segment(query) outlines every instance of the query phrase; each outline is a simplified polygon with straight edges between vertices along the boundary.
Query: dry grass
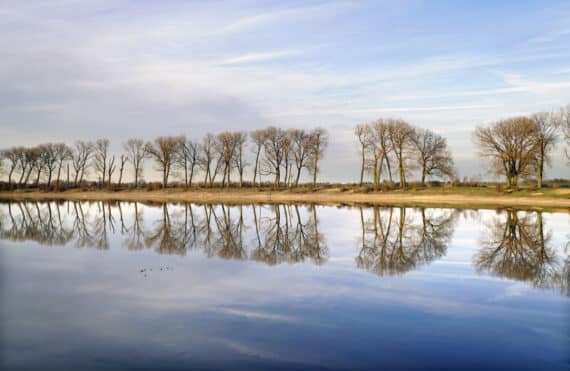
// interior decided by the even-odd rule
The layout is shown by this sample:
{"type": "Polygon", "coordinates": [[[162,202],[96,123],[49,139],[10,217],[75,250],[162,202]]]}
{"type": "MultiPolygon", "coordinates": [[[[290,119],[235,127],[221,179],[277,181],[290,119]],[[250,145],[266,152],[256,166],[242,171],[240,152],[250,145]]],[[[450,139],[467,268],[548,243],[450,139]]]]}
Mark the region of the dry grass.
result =
{"type": "Polygon", "coordinates": [[[109,200],[120,201],[165,202],[221,203],[240,204],[263,203],[308,203],[328,205],[350,205],[365,204],[467,208],[504,208],[541,209],[570,211],[570,189],[545,189],[538,192],[534,190],[522,190],[508,193],[498,192],[492,187],[439,187],[378,192],[363,188],[342,186],[343,187],[322,187],[317,189],[305,188],[276,191],[262,190],[250,188],[244,189],[233,188],[229,189],[199,189],[185,190],[176,188],[163,190],[126,190],[113,192],[104,190],[90,191],[72,191],[58,192],[26,191],[0,192],[0,200],[51,200],[55,199],[74,200],[109,200]]]}

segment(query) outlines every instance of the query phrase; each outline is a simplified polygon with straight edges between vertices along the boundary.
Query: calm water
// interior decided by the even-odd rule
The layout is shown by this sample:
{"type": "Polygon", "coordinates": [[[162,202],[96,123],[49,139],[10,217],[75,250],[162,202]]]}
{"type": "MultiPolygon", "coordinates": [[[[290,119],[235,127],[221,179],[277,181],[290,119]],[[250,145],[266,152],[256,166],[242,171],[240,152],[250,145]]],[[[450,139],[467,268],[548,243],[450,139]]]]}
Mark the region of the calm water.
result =
{"type": "Polygon", "coordinates": [[[457,369],[568,370],[570,365],[569,215],[528,212],[462,211],[442,209],[348,208],[292,206],[254,206],[147,205],[131,203],[5,203],[0,205],[0,370],[54,369],[84,370],[91,369],[309,370],[428,370],[457,369]]]}

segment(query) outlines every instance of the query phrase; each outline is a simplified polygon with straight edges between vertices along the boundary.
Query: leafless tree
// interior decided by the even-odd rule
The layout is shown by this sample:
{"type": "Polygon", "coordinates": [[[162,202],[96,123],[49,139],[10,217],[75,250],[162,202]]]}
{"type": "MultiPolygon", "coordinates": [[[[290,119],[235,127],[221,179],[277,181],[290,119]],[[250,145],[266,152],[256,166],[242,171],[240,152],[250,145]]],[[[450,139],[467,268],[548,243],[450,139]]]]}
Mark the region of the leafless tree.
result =
{"type": "Polygon", "coordinates": [[[126,155],[122,154],[119,159],[119,171],[118,186],[120,187],[122,183],[123,175],[125,166],[129,159],[130,158],[126,155]]]}
{"type": "Polygon", "coordinates": [[[393,130],[394,120],[390,119],[379,119],[368,126],[368,133],[367,138],[369,142],[368,145],[372,154],[372,158],[368,168],[372,168],[374,186],[377,189],[382,178],[384,167],[387,170],[390,182],[392,182],[391,155],[393,148],[391,138],[391,131],[393,130]]]}
{"type": "MultiPolygon", "coordinates": [[[[259,170],[260,158],[261,152],[263,148],[267,138],[267,133],[266,129],[259,129],[250,133],[251,140],[252,140],[255,146],[255,160],[254,164],[252,185],[255,187],[258,174],[261,175],[259,170]]],[[[260,181],[261,183],[261,178],[260,181]]]]}
{"type": "Polygon", "coordinates": [[[134,184],[137,188],[139,181],[143,176],[143,166],[145,158],[147,158],[149,154],[146,150],[147,149],[143,140],[142,139],[130,138],[123,146],[132,164],[134,173],[134,184]]]}
{"type": "Polygon", "coordinates": [[[536,143],[535,160],[537,188],[541,188],[543,183],[545,164],[550,165],[551,153],[558,140],[559,129],[561,121],[560,116],[555,113],[547,112],[541,112],[531,115],[531,118],[535,126],[535,131],[534,129],[536,143]]]}
{"type": "Polygon", "coordinates": [[[56,147],[55,152],[56,150],[57,172],[56,180],[57,186],[59,186],[61,177],[61,171],[65,162],[72,159],[72,150],[67,145],[63,143],[55,144],[56,147]]]}
{"type": "Polygon", "coordinates": [[[364,175],[366,167],[367,156],[366,156],[372,143],[370,126],[366,124],[361,124],[356,126],[355,131],[355,135],[357,136],[360,146],[361,163],[360,178],[360,186],[362,186],[364,181],[364,175]]]}
{"type": "MultiPolygon", "coordinates": [[[[24,151],[23,164],[22,169],[25,173],[25,177],[22,182],[20,179],[20,184],[28,184],[31,175],[33,170],[37,169],[39,158],[39,152],[37,147],[33,147],[29,148],[25,148],[24,151]]],[[[21,174],[24,175],[24,173],[21,174]]]]}
{"type": "Polygon", "coordinates": [[[177,165],[182,169],[184,177],[184,183],[186,187],[191,186],[195,170],[199,162],[199,150],[200,152],[199,144],[192,140],[188,139],[184,136],[180,136],[180,141],[177,152],[176,161],[177,165]]]}
{"type": "Polygon", "coordinates": [[[162,184],[163,188],[167,187],[169,177],[171,173],[173,163],[174,163],[178,146],[181,138],[169,136],[170,137],[159,137],[154,140],[154,142],[148,142],[145,147],[147,152],[155,161],[158,169],[162,174],[162,184]]]}
{"type": "Polygon", "coordinates": [[[53,175],[58,163],[58,145],[51,143],[47,143],[39,146],[40,147],[42,162],[47,172],[47,186],[50,187],[53,175]]]}
{"type": "Polygon", "coordinates": [[[76,141],[72,153],[72,165],[75,173],[74,178],[74,184],[76,185],[79,183],[83,182],[83,180],[88,171],[88,164],[90,160],[94,150],[94,146],[92,142],[84,141],[76,141]]]}
{"type": "Polygon", "coordinates": [[[391,120],[389,134],[392,151],[394,152],[398,163],[399,172],[400,188],[406,188],[406,173],[413,169],[410,163],[412,157],[413,139],[415,135],[415,128],[406,122],[398,119],[399,120],[391,120]]]}
{"type": "Polygon", "coordinates": [[[534,121],[530,118],[521,116],[499,121],[486,126],[480,126],[475,129],[474,136],[474,140],[479,149],[481,157],[491,159],[494,168],[497,174],[503,174],[506,178],[508,187],[516,187],[520,178],[529,175],[535,157],[536,145],[536,126],[534,121]]]}
{"type": "Polygon", "coordinates": [[[439,135],[428,129],[417,129],[413,138],[413,142],[417,151],[417,164],[421,171],[421,184],[425,184],[426,177],[432,176],[452,178],[455,174],[455,166],[450,152],[448,148],[446,139],[439,135]]]}
{"type": "MultiPolygon", "coordinates": [[[[561,119],[563,131],[565,139],[567,145],[570,146],[570,104],[567,105],[567,106],[561,109],[561,119]]],[[[570,159],[570,152],[566,148],[565,153],[568,159],[570,159]]]]}
{"type": "Polygon", "coordinates": [[[235,148],[235,152],[233,158],[234,166],[238,173],[239,177],[239,187],[241,188],[243,185],[243,176],[245,168],[248,165],[245,159],[244,154],[244,148],[247,142],[247,134],[244,132],[234,132],[233,137],[235,148]]]}
{"type": "Polygon", "coordinates": [[[13,147],[8,149],[2,150],[1,154],[2,158],[6,160],[7,164],[8,172],[8,186],[12,186],[12,176],[14,172],[18,166],[20,157],[20,154],[22,151],[21,147],[13,147]]]}
{"type": "Polygon", "coordinates": [[[328,145],[328,133],[325,129],[321,128],[317,128],[310,132],[310,155],[312,160],[312,164],[311,169],[313,173],[313,187],[316,186],[317,179],[317,175],[319,171],[319,161],[323,158],[324,152],[328,145]]]}
{"type": "Polygon", "coordinates": [[[229,187],[231,182],[231,171],[233,167],[233,161],[237,146],[236,137],[233,132],[223,132],[217,135],[214,149],[217,157],[217,161],[213,176],[215,178],[219,170],[223,170],[222,177],[222,187],[227,186],[229,187]]]}
{"type": "Polygon", "coordinates": [[[107,177],[108,185],[110,186],[112,182],[112,176],[114,173],[116,169],[116,158],[117,157],[114,156],[110,157],[108,162],[107,169],[108,176],[107,177]]]}
{"type": "Polygon", "coordinates": [[[46,153],[43,148],[43,144],[30,149],[32,158],[32,167],[36,172],[35,188],[39,186],[40,179],[42,172],[45,168],[46,162],[46,153]]]}
{"type": "Polygon", "coordinates": [[[274,127],[270,127],[266,129],[266,140],[264,144],[264,148],[263,171],[267,174],[271,174],[275,176],[274,181],[274,187],[279,187],[281,179],[281,168],[283,165],[285,155],[284,150],[284,144],[287,139],[287,134],[284,130],[274,127]]]}
{"type": "Polygon", "coordinates": [[[292,134],[291,130],[287,130],[285,136],[284,140],[282,144],[283,148],[283,169],[284,177],[283,177],[285,185],[288,186],[290,185],[290,178],[292,162],[292,151],[293,147],[292,138],[292,134]]]}
{"type": "Polygon", "coordinates": [[[295,129],[290,132],[292,143],[292,151],[293,157],[295,164],[296,170],[296,174],[294,183],[295,187],[299,185],[300,178],[303,168],[306,168],[311,165],[309,163],[310,160],[311,140],[310,136],[305,130],[295,129]]]}
{"type": "Polygon", "coordinates": [[[201,166],[204,172],[204,187],[208,184],[212,185],[213,183],[212,171],[211,170],[212,163],[214,160],[214,149],[216,140],[213,134],[207,133],[203,140],[203,143],[201,147],[202,151],[202,155],[200,161],[201,166]]]}
{"type": "Polygon", "coordinates": [[[93,165],[95,170],[101,174],[101,180],[102,184],[105,184],[105,179],[106,179],[108,163],[109,155],[109,149],[110,141],[107,139],[99,139],[94,143],[94,148],[93,165]]]}

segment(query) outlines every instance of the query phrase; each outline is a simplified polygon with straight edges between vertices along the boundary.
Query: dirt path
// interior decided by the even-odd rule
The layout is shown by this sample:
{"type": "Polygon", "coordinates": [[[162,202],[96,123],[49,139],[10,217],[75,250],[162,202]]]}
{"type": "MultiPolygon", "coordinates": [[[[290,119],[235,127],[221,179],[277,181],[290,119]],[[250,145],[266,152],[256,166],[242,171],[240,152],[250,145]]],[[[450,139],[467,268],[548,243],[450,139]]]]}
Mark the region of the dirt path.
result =
{"type": "Polygon", "coordinates": [[[307,193],[252,191],[231,190],[227,191],[209,191],[205,190],[193,191],[174,190],[144,191],[137,190],[116,192],[102,191],[71,191],[58,193],[33,191],[29,192],[0,192],[0,200],[61,200],[110,201],[167,202],[222,203],[239,204],[262,203],[310,203],[328,205],[354,205],[363,204],[442,207],[469,208],[488,208],[492,209],[509,207],[524,209],[546,209],[570,212],[570,199],[554,198],[539,196],[520,197],[516,196],[474,196],[447,194],[441,195],[424,195],[381,193],[363,193],[333,192],[327,191],[307,193]]]}

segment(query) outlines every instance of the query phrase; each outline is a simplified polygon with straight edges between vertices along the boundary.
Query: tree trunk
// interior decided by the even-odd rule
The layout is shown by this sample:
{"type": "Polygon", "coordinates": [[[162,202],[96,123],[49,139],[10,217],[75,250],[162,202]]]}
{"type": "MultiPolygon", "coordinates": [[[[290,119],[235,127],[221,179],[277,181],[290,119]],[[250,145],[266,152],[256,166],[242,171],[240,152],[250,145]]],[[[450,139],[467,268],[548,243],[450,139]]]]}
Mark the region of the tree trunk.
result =
{"type": "Polygon", "coordinates": [[[12,174],[13,174],[15,167],[12,167],[9,172],[8,177],[8,186],[11,187],[12,174]]]}
{"type": "Polygon", "coordinates": [[[189,180],[189,185],[191,188],[192,184],[193,178],[194,173],[195,161],[194,161],[191,166],[191,168],[189,180]]]}
{"type": "Polygon", "coordinates": [[[53,171],[51,167],[49,168],[48,169],[48,176],[47,185],[49,188],[51,184],[52,174],[53,171]]]}
{"type": "Polygon", "coordinates": [[[38,168],[37,175],[35,183],[35,184],[36,189],[39,185],[39,183],[41,175],[41,168],[38,168]]]}
{"type": "Polygon", "coordinates": [[[56,183],[56,184],[59,188],[60,183],[60,179],[62,166],[62,162],[60,162],[58,168],[56,183]]]}
{"type": "Polygon", "coordinates": [[[365,149],[363,145],[362,148],[361,164],[360,181],[360,186],[364,185],[363,184],[365,167],[365,149]]]}
{"type": "Polygon", "coordinates": [[[544,169],[544,147],[542,144],[539,149],[537,176],[537,188],[542,188],[544,169]]]}
{"type": "Polygon", "coordinates": [[[314,160],[313,175],[313,187],[315,187],[316,186],[318,169],[318,159],[319,161],[318,149],[317,149],[314,160]]]}
{"type": "Polygon", "coordinates": [[[256,185],[256,182],[259,164],[259,160],[261,149],[260,145],[257,150],[255,162],[254,168],[253,183],[253,187],[257,186],[256,185]]]}

